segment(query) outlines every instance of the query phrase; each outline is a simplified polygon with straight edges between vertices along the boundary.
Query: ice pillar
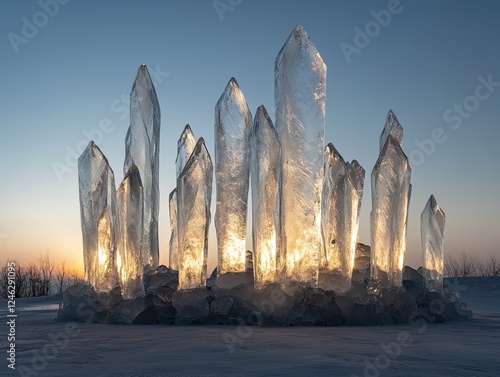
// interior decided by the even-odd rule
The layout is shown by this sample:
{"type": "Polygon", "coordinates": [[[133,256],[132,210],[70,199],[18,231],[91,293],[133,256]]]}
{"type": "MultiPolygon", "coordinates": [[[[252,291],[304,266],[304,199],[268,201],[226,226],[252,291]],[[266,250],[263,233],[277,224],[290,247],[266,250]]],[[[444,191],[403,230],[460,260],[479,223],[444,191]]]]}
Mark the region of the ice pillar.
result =
{"type": "Polygon", "coordinates": [[[292,32],[279,53],[275,62],[275,87],[276,127],[282,150],[281,163],[281,180],[279,192],[280,202],[280,235],[282,244],[279,250],[279,267],[281,278],[285,280],[293,280],[317,286],[319,263],[319,250],[321,246],[321,198],[323,174],[323,154],[325,121],[326,67],[320,55],[301,26],[297,26],[292,32]]]}

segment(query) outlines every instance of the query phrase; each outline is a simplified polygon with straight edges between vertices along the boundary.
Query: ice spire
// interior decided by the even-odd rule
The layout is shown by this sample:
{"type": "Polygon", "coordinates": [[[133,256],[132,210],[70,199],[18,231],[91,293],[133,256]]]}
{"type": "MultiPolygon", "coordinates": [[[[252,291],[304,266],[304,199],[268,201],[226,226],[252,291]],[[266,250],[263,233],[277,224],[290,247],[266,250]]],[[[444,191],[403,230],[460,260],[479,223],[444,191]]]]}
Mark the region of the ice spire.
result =
{"type": "Polygon", "coordinates": [[[403,142],[403,129],[398,120],[396,116],[392,110],[389,110],[386,120],[384,128],[380,136],[379,143],[379,152],[381,152],[390,134],[400,145],[402,148],[403,142]]]}
{"type": "Polygon", "coordinates": [[[143,187],[139,171],[135,165],[132,165],[119,186],[117,190],[117,213],[119,221],[118,234],[118,244],[116,258],[116,263],[121,287],[122,295],[125,299],[132,299],[139,296],[144,295],[143,275],[144,269],[143,263],[144,259],[143,254],[143,248],[144,224],[143,220],[144,208],[143,187]]]}
{"type": "Polygon", "coordinates": [[[406,244],[406,231],[411,188],[410,182],[411,170],[407,157],[402,150],[400,144],[393,136],[389,135],[374,167],[372,173],[372,200],[371,223],[372,254],[371,259],[371,275],[378,288],[385,288],[402,285],[402,273],[406,244]]]}
{"type": "Polygon", "coordinates": [[[281,224],[280,235],[282,242],[279,258],[279,269],[283,280],[294,280],[315,286],[317,284],[319,264],[318,260],[321,243],[321,196],[323,176],[323,155],[325,120],[326,66],[318,52],[301,26],[297,26],[292,32],[277,56],[275,63],[275,84],[276,128],[282,149],[281,166],[281,180],[279,192],[281,224]]]}
{"type": "Polygon", "coordinates": [[[229,272],[240,272],[245,271],[247,215],[247,206],[249,183],[250,158],[249,139],[252,126],[252,117],[243,94],[235,79],[231,78],[217,104],[215,110],[215,153],[216,175],[216,204],[215,225],[217,233],[218,249],[218,274],[229,272]]]}
{"type": "Polygon", "coordinates": [[[125,150],[124,175],[133,164],[137,166],[142,180],[144,195],[144,244],[144,265],[158,266],[159,256],[158,233],[159,191],[159,148],[160,126],[160,110],[154,86],[146,66],[142,63],[138,70],[132,89],[130,97],[130,126],[126,135],[125,150]]]}
{"type": "Polygon", "coordinates": [[[84,265],[85,279],[99,292],[108,291],[118,284],[115,261],[116,241],[116,198],[114,174],[106,158],[96,144],[92,140],[78,159],[79,194],[83,243],[84,265]]]}
{"type": "Polygon", "coordinates": [[[437,203],[433,195],[431,195],[421,215],[421,238],[423,258],[423,271],[427,286],[432,291],[442,291],[443,285],[443,271],[444,265],[443,261],[444,255],[444,236],[445,222],[446,218],[444,213],[437,203]]]}
{"type": "Polygon", "coordinates": [[[264,106],[260,106],[257,110],[254,121],[251,139],[251,172],[252,194],[252,230],[254,263],[253,264],[255,286],[259,288],[267,284],[277,281],[277,249],[279,245],[278,238],[277,224],[279,224],[276,211],[277,207],[280,164],[280,148],[276,131],[272,122],[264,106]]]}
{"type": "Polygon", "coordinates": [[[199,138],[194,150],[177,180],[177,206],[183,210],[177,212],[177,224],[179,248],[182,252],[178,253],[179,289],[188,289],[206,286],[208,239],[209,226],[211,218],[210,214],[213,168],[211,159],[205,145],[204,138],[199,138]]]}

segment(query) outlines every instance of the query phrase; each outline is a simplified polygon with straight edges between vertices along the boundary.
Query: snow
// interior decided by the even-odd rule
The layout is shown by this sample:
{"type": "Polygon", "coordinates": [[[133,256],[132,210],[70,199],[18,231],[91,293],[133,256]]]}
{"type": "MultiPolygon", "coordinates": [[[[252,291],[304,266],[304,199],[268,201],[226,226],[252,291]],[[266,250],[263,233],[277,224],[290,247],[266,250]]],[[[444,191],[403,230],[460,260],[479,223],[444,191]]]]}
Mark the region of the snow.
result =
{"type": "MultiPolygon", "coordinates": [[[[59,294],[43,298],[16,300],[17,309],[16,330],[17,372],[21,367],[33,369],[32,360],[39,369],[37,376],[64,377],[110,376],[132,377],[307,376],[455,376],[500,376],[500,361],[497,353],[500,343],[500,277],[486,278],[461,278],[452,280],[476,316],[473,321],[455,322],[427,325],[409,325],[353,327],[309,327],[263,328],[240,326],[107,325],[54,322],[58,306],[63,297],[59,294]],[[55,342],[59,342],[57,355],[50,359],[33,359],[35,355],[43,355],[43,349],[51,356],[55,342]],[[403,346],[399,345],[400,355],[389,357],[380,345],[392,343],[392,351],[398,354],[398,338],[403,346]],[[67,345],[63,335],[70,327],[67,345]],[[224,340],[235,345],[231,352],[224,340]],[[365,375],[366,364],[374,366],[365,375]]],[[[0,366],[0,376],[16,375],[5,366],[0,366]]],[[[0,302],[0,316],[6,318],[6,300],[0,302]]],[[[6,327],[2,327],[2,342],[5,338],[6,327]]]]}

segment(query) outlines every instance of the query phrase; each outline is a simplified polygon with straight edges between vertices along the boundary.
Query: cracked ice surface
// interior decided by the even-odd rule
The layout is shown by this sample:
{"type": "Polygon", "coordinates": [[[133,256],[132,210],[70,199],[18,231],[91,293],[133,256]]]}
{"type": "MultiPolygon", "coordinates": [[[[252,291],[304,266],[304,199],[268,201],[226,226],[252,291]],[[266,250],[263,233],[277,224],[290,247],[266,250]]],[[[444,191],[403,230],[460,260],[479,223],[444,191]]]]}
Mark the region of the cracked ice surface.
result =
{"type": "Polygon", "coordinates": [[[208,241],[208,236],[210,221],[210,208],[212,192],[212,184],[213,168],[211,159],[205,145],[204,139],[200,138],[183,171],[177,180],[177,198],[178,208],[182,208],[182,211],[177,211],[177,224],[179,248],[182,252],[178,256],[179,278],[179,289],[201,288],[206,286],[208,241]]]}
{"type": "Polygon", "coordinates": [[[444,213],[437,203],[433,195],[431,195],[421,215],[421,240],[424,264],[423,267],[423,274],[426,280],[426,284],[429,290],[441,292],[443,288],[443,270],[444,266],[443,262],[444,254],[444,236],[445,222],[446,218],[444,213]]]}
{"type": "Polygon", "coordinates": [[[279,269],[283,279],[289,279],[317,286],[319,262],[319,250],[321,246],[321,196],[323,176],[323,158],[325,119],[326,67],[320,55],[301,26],[297,26],[292,32],[279,53],[275,62],[275,84],[276,128],[282,149],[281,166],[282,175],[280,189],[281,233],[282,243],[279,259],[279,269]]]}
{"type": "Polygon", "coordinates": [[[260,106],[255,116],[251,140],[252,149],[251,162],[252,206],[252,232],[254,256],[254,262],[253,266],[255,279],[255,286],[259,288],[267,284],[277,281],[277,270],[276,259],[278,243],[277,239],[278,235],[277,228],[277,207],[280,164],[280,149],[277,134],[273,124],[264,106],[260,106]]]}
{"type": "Polygon", "coordinates": [[[117,190],[117,212],[119,221],[119,225],[117,234],[118,238],[118,244],[116,256],[116,264],[121,287],[122,296],[126,299],[132,299],[140,296],[144,296],[143,273],[144,269],[143,262],[143,238],[144,232],[143,228],[144,224],[143,222],[144,204],[142,183],[139,171],[135,165],[132,165],[119,186],[117,190]]]}
{"type": "Polygon", "coordinates": [[[406,246],[406,233],[408,210],[411,192],[410,178],[411,170],[408,160],[397,140],[390,135],[389,136],[372,171],[371,243],[372,248],[371,275],[380,288],[402,285],[402,271],[406,246]]]}
{"type": "Polygon", "coordinates": [[[247,212],[248,191],[249,187],[250,159],[249,139],[252,126],[252,116],[242,92],[235,79],[231,78],[217,104],[215,110],[215,152],[216,174],[216,204],[215,225],[217,234],[218,250],[218,274],[229,272],[245,272],[247,212]]]}
{"type": "Polygon", "coordinates": [[[322,204],[322,232],[324,249],[320,255],[320,267],[322,271],[322,276],[319,287],[341,293],[350,289],[352,272],[356,248],[356,243],[358,232],[359,216],[364,180],[364,169],[355,161],[351,164],[346,162],[330,142],[325,149],[325,159],[322,204]]]}
{"type": "Polygon", "coordinates": [[[91,141],[78,160],[79,193],[83,242],[84,264],[85,279],[94,287],[97,292],[110,291],[117,283],[117,277],[115,263],[116,237],[116,198],[114,174],[106,158],[96,144],[91,141]]]}
{"type": "Polygon", "coordinates": [[[125,150],[124,175],[132,165],[136,165],[141,177],[144,193],[144,236],[143,241],[144,249],[144,266],[149,265],[157,268],[159,260],[158,227],[159,197],[159,148],[160,126],[160,110],[154,86],[146,66],[142,63],[138,70],[132,89],[130,97],[130,126],[126,135],[125,150]]]}

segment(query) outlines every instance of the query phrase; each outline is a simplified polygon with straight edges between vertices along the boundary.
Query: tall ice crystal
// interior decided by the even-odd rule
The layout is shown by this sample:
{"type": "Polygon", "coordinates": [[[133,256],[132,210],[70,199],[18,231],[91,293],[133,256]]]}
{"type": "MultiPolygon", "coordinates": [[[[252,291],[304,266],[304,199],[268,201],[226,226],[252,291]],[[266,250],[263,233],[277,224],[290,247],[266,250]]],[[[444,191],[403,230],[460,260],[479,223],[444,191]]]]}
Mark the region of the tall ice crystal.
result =
{"type": "Polygon", "coordinates": [[[444,236],[445,222],[446,218],[444,213],[437,203],[433,195],[431,195],[421,215],[421,240],[423,256],[423,271],[427,286],[429,290],[438,292],[442,291],[443,286],[444,250],[444,236]]]}
{"type": "Polygon", "coordinates": [[[106,158],[96,144],[92,140],[78,159],[79,192],[83,246],[85,279],[99,292],[109,291],[118,284],[118,280],[115,262],[116,240],[116,198],[114,174],[106,158]]]}
{"type": "MultiPolygon", "coordinates": [[[[169,195],[169,210],[171,234],[169,245],[169,254],[170,268],[178,271],[178,246],[177,223],[177,192],[175,188],[169,195]]],[[[185,126],[185,127],[177,143],[176,172],[176,178],[179,177],[194,149],[196,144],[196,140],[189,124],[185,126]]],[[[184,209],[180,208],[181,212],[184,209]]]]}
{"type": "Polygon", "coordinates": [[[160,110],[154,86],[146,66],[142,63],[138,70],[132,89],[130,97],[130,126],[126,135],[125,150],[124,175],[133,164],[137,166],[142,180],[144,195],[144,229],[143,246],[144,266],[157,267],[159,262],[158,223],[159,201],[159,148],[160,126],[160,110]]]}
{"type": "Polygon", "coordinates": [[[257,110],[254,121],[251,139],[252,152],[251,157],[252,210],[252,230],[254,262],[253,266],[255,287],[260,288],[267,284],[277,281],[277,259],[278,237],[276,212],[278,196],[280,161],[280,149],[277,134],[273,124],[264,106],[260,106],[257,110]]]}
{"type": "Polygon", "coordinates": [[[406,231],[411,188],[410,182],[411,170],[407,157],[402,150],[400,144],[393,136],[389,135],[376,163],[372,171],[372,196],[371,229],[372,254],[371,259],[371,276],[377,288],[388,288],[392,286],[398,287],[402,285],[402,272],[406,247],[406,231]]]}
{"type": "Polygon", "coordinates": [[[117,234],[118,238],[118,244],[116,256],[116,264],[121,287],[122,295],[125,299],[131,299],[144,295],[143,274],[144,270],[143,261],[143,246],[144,224],[143,220],[144,208],[143,187],[139,171],[135,165],[132,165],[119,186],[117,190],[117,213],[119,221],[119,225],[117,234]]]}
{"type": "Polygon", "coordinates": [[[205,287],[207,270],[208,237],[210,221],[210,210],[212,191],[212,184],[213,168],[211,159],[205,145],[204,139],[200,137],[194,150],[177,180],[177,208],[182,208],[182,211],[177,211],[178,238],[180,252],[178,256],[179,278],[179,289],[187,289],[205,287]]]}
{"type": "Polygon", "coordinates": [[[250,159],[249,139],[252,126],[252,116],[242,92],[235,79],[231,78],[217,104],[215,110],[215,152],[216,174],[216,204],[215,225],[217,234],[218,250],[218,274],[229,272],[245,272],[246,239],[247,223],[247,207],[249,183],[250,159]]]}
{"type": "Polygon", "coordinates": [[[320,279],[319,284],[321,288],[342,293],[350,289],[352,272],[354,261],[358,231],[360,206],[361,202],[364,182],[364,169],[355,161],[351,164],[346,162],[330,142],[325,149],[325,157],[322,205],[322,232],[324,249],[320,254],[320,279]]]}
{"type": "Polygon", "coordinates": [[[281,165],[281,181],[279,193],[281,224],[281,246],[278,259],[281,278],[285,280],[293,280],[315,286],[317,285],[319,264],[319,250],[321,246],[321,198],[323,175],[323,155],[325,122],[326,66],[318,52],[301,26],[297,26],[292,32],[279,53],[275,62],[275,85],[276,127],[282,150],[281,165]]]}

